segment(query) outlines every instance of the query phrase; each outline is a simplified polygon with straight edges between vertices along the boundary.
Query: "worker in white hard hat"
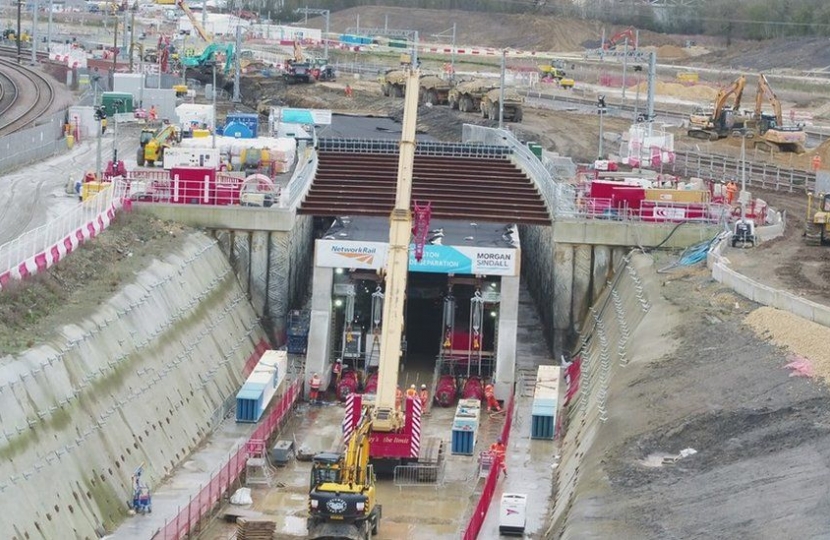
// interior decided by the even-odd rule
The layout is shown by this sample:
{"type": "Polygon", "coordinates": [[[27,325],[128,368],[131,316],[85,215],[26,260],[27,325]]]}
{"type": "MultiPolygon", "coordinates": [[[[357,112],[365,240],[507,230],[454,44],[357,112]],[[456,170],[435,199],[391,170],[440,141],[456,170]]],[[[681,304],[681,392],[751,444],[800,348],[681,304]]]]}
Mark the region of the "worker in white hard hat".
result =
{"type": "Polygon", "coordinates": [[[406,393],[406,397],[409,398],[413,398],[417,396],[416,384],[412,384],[407,390],[406,393]]]}
{"type": "Polygon", "coordinates": [[[321,379],[318,373],[314,373],[309,383],[310,392],[309,393],[309,401],[312,403],[319,403],[319,394],[321,382],[321,379]]]}
{"type": "Polygon", "coordinates": [[[423,411],[426,412],[429,401],[429,393],[426,384],[422,384],[421,387],[419,396],[423,411]]]}

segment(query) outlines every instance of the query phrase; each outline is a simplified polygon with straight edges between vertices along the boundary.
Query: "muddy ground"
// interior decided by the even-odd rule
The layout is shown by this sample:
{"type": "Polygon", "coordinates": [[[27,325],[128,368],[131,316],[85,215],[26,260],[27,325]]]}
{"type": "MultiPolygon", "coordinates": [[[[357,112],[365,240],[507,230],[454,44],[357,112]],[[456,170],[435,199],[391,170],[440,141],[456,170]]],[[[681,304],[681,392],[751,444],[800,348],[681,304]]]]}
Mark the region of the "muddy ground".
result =
{"type": "Polygon", "coordinates": [[[89,316],[105,301],[134,280],[135,276],[154,260],[163,258],[182,244],[189,229],[177,223],[161,221],[146,215],[121,211],[108,229],[93,240],[80,245],[78,249],[46,273],[39,274],[23,282],[13,283],[0,294],[0,357],[18,352],[50,339],[50,334],[65,324],[80,321],[89,316]]]}
{"type": "Polygon", "coordinates": [[[830,526],[826,510],[830,432],[830,395],[825,384],[792,376],[785,368],[787,352],[756,337],[742,321],[757,306],[721,287],[701,268],[656,276],[660,297],[636,334],[634,347],[654,339],[647,350],[640,350],[638,360],[619,372],[612,384],[609,420],[583,465],[589,471],[580,487],[584,501],[574,506],[566,538],[618,538],[685,539],[824,538],[830,526]],[[664,456],[676,456],[686,448],[698,453],[666,464],[664,456]]]}

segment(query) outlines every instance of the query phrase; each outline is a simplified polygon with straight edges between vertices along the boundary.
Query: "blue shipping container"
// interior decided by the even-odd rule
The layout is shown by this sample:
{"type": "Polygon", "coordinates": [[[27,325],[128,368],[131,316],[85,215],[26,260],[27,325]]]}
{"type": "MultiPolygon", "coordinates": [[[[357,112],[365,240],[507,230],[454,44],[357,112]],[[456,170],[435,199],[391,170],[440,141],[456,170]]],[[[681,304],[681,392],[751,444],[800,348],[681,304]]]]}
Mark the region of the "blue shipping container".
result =
{"type": "Polygon", "coordinates": [[[452,430],[451,451],[452,454],[473,455],[475,444],[475,432],[467,430],[452,430]]]}
{"type": "Polygon", "coordinates": [[[531,439],[544,439],[553,440],[555,432],[554,419],[552,415],[548,416],[538,415],[532,415],[531,435],[531,439]]]}
{"type": "Polygon", "coordinates": [[[237,404],[236,413],[236,422],[253,423],[258,421],[262,413],[262,403],[264,387],[256,388],[246,384],[236,397],[237,404]]]}

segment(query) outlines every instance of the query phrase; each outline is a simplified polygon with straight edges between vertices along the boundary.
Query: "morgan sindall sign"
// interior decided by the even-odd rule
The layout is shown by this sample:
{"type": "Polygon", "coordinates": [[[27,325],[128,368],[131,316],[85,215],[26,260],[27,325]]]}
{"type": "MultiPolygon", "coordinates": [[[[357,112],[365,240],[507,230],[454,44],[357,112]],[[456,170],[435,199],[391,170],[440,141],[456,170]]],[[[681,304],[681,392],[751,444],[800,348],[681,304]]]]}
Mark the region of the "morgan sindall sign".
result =
{"type": "MultiPolygon", "coordinates": [[[[516,249],[460,246],[425,245],[422,260],[417,262],[414,254],[415,246],[411,243],[409,254],[409,271],[414,272],[452,274],[512,276],[518,276],[520,268],[519,261],[520,251],[516,249]]],[[[388,244],[376,242],[363,242],[324,240],[318,240],[315,258],[317,267],[339,267],[353,269],[372,269],[377,270],[385,266],[388,252],[388,244]]]]}

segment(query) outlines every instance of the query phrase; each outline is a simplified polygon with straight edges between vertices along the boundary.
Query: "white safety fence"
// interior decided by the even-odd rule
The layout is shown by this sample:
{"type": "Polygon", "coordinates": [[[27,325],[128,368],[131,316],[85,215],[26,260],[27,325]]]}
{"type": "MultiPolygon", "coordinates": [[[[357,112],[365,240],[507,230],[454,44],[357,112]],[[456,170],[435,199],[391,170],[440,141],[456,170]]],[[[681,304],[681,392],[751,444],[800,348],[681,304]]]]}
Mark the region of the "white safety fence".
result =
{"type": "Polygon", "coordinates": [[[118,188],[107,186],[101,192],[81,203],[68,212],[44,225],[23,234],[19,237],[0,246],[0,290],[7,287],[10,283],[44,271],[69,254],[85,241],[94,237],[110,225],[116,213],[123,205],[123,198],[118,188]]]}

